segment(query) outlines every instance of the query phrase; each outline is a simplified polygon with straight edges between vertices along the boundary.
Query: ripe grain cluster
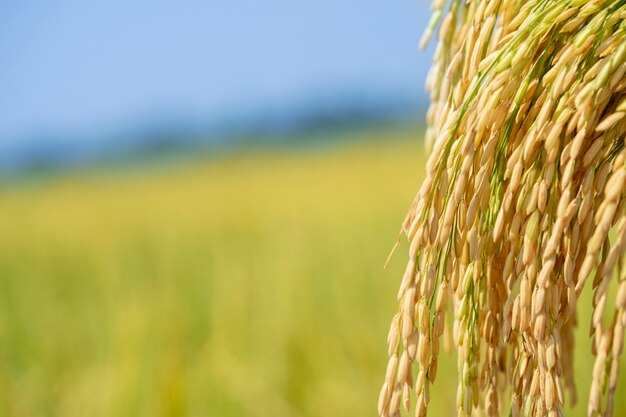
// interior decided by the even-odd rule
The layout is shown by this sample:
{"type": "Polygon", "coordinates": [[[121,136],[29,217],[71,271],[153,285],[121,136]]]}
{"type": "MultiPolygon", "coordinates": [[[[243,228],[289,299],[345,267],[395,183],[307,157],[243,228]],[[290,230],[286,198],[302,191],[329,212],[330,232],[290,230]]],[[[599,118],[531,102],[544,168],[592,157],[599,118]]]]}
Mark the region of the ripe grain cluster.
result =
{"type": "Polygon", "coordinates": [[[459,382],[456,400],[458,415],[560,416],[565,399],[576,401],[573,355],[577,301],[585,285],[593,288],[592,342],[595,359],[588,402],[588,416],[612,416],[626,320],[626,271],[623,267],[626,244],[625,186],[626,182],[626,76],[626,1],[622,0],[434,0],[434,14],[422,41],[424,45],[433,34],[439,34],[434,63],[426,84],[433,100],[428,115],[427,145],[430,150],[426,176],[403,225],[410,242],[408,264],[398,293],[399,307],[389,330],[389,363],[378,403],[379,415],[395,417],[413,408],[417,417],[426,416],[431,384],[435,381],[440,345],[456,346],[459,382]]]}

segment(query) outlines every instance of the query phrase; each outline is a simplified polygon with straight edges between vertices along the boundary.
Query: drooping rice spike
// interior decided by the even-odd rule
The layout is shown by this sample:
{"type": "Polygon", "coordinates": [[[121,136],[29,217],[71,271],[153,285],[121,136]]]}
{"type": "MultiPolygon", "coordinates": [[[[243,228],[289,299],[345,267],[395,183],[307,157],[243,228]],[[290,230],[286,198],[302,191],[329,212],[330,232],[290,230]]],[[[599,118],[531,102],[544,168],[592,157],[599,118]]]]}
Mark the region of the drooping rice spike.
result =
{"type": "Polygon", "coordinates": [[[426,86],[431,96],[425,140],[429,154],[425,178],[405,220],[404,229],[410,241],[409,261],[398,296],[400,303],[389,336],[390,363],[378,406],[381,417],[401,415],[400,402],[410,409],[410,387],[414,387],[416,416],[427,415],[430,384],[435,383],[440,340],[445,339],[446,322],[451,322],[458,360],[459,383],[456,402],[459,417],[482,413],[491,416],[509,415],[560,416],[566,396],[576,402],[573,353],[577,298],[586,286],[593,290],[592,346],[596,357],[588,403],[588,416],[611,416],[626,322],[626,289],[621,271],[626,251],[626,146],[626,0],[473,0],[433,1],[434,14],[422,41],[438,35],[438,43],[426,86]],[[621,282],[616,300],[608,298],[608,288],[613,281],[621,282]],[[605,322],[606,309],[613,309],[612,322],[605,322]]]}

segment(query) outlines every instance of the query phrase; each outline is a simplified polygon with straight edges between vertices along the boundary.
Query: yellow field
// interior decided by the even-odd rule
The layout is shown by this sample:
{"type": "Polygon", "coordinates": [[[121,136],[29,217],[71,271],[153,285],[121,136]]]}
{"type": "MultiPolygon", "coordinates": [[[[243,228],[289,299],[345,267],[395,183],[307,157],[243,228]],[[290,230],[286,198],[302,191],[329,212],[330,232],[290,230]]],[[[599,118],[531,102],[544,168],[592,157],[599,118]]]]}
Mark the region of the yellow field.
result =
{"type": "MultiPolygon", "coordinates": [[[[387,325],[396,308],[395,296],[407,254],[404,240],[386,271],[382,266],[399,232],[399,226],[422,177],[424,161],[416,132],[385,133],[385,137],[329,149],[251,151],[158,171],[111,175],[94,172],[71,176],[49,184],[7,189],[0,193],[0,416],[134,417],[149,416],[273,417],[374,416],[379,386],[384,375],[387,325]]],[[[430,416],[453,416],[456,380],[453,358],[449,355],[440,369],[430,416]]],[[[580,399],[585,402],[592,363],[587,341],[588,319],[581,317],[579,360],[580,399]]],[[[583,404],[567,415],[584,415],[583,404]]],[[[617,409],[625,410],[624,394],[617,409]]],[[[624,380],[618,390],[624,392],[624,380]]]]}

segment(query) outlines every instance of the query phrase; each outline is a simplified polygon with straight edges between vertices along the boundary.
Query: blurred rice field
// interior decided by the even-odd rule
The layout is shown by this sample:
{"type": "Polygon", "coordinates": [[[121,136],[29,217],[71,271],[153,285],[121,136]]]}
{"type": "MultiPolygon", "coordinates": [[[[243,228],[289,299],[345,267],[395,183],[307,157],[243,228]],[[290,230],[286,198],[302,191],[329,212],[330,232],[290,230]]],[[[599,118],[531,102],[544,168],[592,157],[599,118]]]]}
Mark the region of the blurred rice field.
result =
{"type": "MultiPolygon", "coordinates": [[[[398,235],[399,225],[419,185],[425,161],[416,131],[397,130],[376,138],[329,148],[253,150],[193,162],[180,167],[112,175],[96,171],[83,172],[46,183],[7,188],[0,192],[0,416],[76,416],[129,417],[156,416],[269,417],[374,416],[379,387],[384,375],[388,323],[396,309],[395,296],[408,251],[404,240],[386,270],[382,266],[398,235]]],[[[455,416],[456,375],[453,355],[447,355],[440,369],[430,413],[434,416],[455,416]]],[[[587,336],[589,320],[581,313],[578,359],[580,405],[566,415],[583,415],[592,363],[587,336]]],[[[618,410],[626,411],[626,395],[617,395],[618,410]]],[[[625,393],[623,379],[617,391],[625,393]]]]}

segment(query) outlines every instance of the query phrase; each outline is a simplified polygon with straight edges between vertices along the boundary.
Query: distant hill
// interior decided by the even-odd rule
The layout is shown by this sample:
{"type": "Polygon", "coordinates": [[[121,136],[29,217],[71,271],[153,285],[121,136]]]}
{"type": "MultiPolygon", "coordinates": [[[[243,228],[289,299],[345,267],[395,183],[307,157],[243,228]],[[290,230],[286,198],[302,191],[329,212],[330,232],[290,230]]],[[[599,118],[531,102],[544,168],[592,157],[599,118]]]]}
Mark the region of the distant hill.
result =
{"type": "Polygon", "coordinates": [[[0,175],[11,176],[26,173],[46,173],[94,164],[132,158],[203,152],[248,144],[281,143],[310,140],[314,137],[342,130],[390,126],[403,123],[421,121],[425,110],[425,104],[408,95],[381,93],[327,94],[286,106],[260,108],[216,118],[207,117],[205,122],[193,121],[183,115],[162,115],[108,132],[94,132],[88,135],[82,135],[47,132],[26,137],[0,149],[0,175]]]}

